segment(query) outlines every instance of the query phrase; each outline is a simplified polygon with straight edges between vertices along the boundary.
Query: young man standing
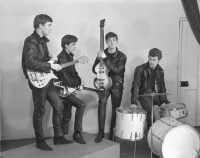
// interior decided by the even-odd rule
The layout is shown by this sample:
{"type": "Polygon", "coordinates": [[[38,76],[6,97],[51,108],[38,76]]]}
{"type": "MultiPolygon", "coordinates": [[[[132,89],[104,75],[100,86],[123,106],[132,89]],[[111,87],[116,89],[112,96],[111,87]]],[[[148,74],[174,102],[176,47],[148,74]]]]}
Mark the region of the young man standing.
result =
{"type": "Polygon", "coordinates": [[[59,64],[49,63],[50,57],[49,52],[47,46],[48,38],[45,36],[48,36],[51,30],[52,23],[53,21],[51,17],[45,14],[40,14],[34,17],[34,32],[30,36],[25,39],[22,56],[22,69],[32,91],[32,95],[34,104],[33,120],[33,124],[35,132],[36,140],[36,147],[40,149],[49,151],[53,149],[46,143],[45,138],[43,131],[42,124],[42,119],[44,115],[45,111],[45,103],[47,99],[49,101],[53,109],[53,117],[54,139],[54,145],[61,144],[67,144],[71,142],[67,140],[63,137],[63,132],[61,124],[63,105],[55,88],[53,85],[53,81],[51,79],[45,87],[39,88],[35,87],[30,81],[30,77],[29,77],[27,72],[28,70],[32,71],[36,73],[44,73],[49,74],[51,69],[57,71],[61,70],[61,66],[59,64]]]}
{"type": "Polygon", "coordinates": [[[110,95],[111,95],[112,110],[112,116],[111,120],[110,129],[109,139],[113,141],[113,131],[115,127],[116,121],[116,108],[118,108],[121,104],[122,97],[123,93],[123,89],[124,77],[125,67],[126,61],[127,59],[125,54],[118,50],[117,46],[118,40],[118,35],[112,32],[108,32],[105,37],[106,41],[108,47],[102,52],[98,52],[98,55],[95,61],[92,69],[93,73],[97,73],[95,69],[97,65],[100,62],[99,57],[102,57],[104,62],[107,67],[109,71],[108,76],[111,78],[112,82],[112,86],[108,89],[103,92],[99,96],[98,118],[99,131],[96,138],[95,137],[95,142],[97,143],[101,142],[103,137],[104,137],[104,131],[105,125],[106,111],[107,101],[110,95]]]}
{"type": "MultiPolygon", "coordinates": [[[[86,143],[81,133],[82,129],[82,121],[84,110],[86,105],[85,105],[84,101],[83,101],[74,95],[70,95],[65,97],[61,97],[63,101],[64,107],[64,109],[62,121],[62,126],[64,134],[68,134],[68,128],[72,113],[71,110],[72,110],[72,106],[76,107],[75,119],[74,130],[73,139],[78,143],[82,144],[86,144],[86,143]]],[[[73,58],[74,54],[73,54],[76,48],[76,44],[78,40],[77,36],[71,35],[65,35],[62,39],[61,41],[61,45],[63,49],[61,53],[57,56],[58,60],[59,65],[60,64],[68,62],[72,62],[74,60],[73,58]]],[[[58,73],[59,78],[62,82],[63,85],[70,88],[76,88],[80,86],[81,84],[81,79],[78,74],[76,70],[75,65],[72,65],[64,69],[58,73]]]]}

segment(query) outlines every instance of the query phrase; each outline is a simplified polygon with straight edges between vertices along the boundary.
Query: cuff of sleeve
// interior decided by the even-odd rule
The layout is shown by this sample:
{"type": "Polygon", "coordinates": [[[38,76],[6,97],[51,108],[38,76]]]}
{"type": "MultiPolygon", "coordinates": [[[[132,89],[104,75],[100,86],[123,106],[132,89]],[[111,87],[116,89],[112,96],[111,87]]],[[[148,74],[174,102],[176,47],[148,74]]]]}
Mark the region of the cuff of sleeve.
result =
{"type": "Polygon", "coordinates": [[[138,106],[138,102],[131,102],[131,104],[134,104],[138,106]]]}

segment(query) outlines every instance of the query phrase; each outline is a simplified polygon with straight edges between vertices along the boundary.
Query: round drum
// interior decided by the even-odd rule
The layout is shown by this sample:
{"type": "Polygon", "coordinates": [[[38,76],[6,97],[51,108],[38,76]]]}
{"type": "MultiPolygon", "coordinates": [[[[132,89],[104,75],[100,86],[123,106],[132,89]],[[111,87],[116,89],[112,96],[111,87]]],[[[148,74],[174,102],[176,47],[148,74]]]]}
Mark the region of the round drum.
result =
{"type": "Polygon", "coordinates": [[[166,117],[159,120],[158,120],[153,124],[148,133],[147,137],[149,146],[154,154],[161,156],[159,157],[168,158],[197,158],[198,155],[200,151],[200,137],[197,131],[191,126],[182,123],[171,117],[166,117]]]}
{"type": "Polygon", "coordinates": [[[120,138],[122,139],[129,140],[133,141],[142,139],[144,134],[144,130],[146,117],[146,112],[142,109],[140,108],[132,109],[124,107],[120,107],[116,109],[116,121],[115,136],[120,138]]]}
{"type": "Polygon", "coordinates": [[[182,103],[168,103],[170,104],[165,104],[162,106],[161,107],[161,117],[173,117],[177,119],[182,118],[187,116],[188,112],[187,108],[186,110],[186,105],[182,103]]]}

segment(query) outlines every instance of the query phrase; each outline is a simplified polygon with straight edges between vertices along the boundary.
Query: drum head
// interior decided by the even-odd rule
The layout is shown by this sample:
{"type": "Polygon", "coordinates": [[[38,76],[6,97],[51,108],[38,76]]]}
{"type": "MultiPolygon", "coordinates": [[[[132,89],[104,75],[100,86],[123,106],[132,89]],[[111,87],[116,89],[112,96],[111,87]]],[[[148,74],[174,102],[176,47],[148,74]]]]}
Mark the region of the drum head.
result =
{"type": "Polygon", "coordinates": [[[180,125],[170,130],[165,137],[163,141],[162,150],[162,154],[164,158],[195,158],[200,150],[200,139],[199,135],[195,129],[188,125],[180,125]]]}
{"type": "Polygon", "coordinates": [[[129,106],[126,106],[122,107],[118,107],[116,110],[116,112],[123,113],[130,113],[131,114],[136,113],[140,113],[141,115],[141,113],[146,115],[146,111],[144,109],[140,108],[135,108],[131,109],[129,106]]]}
{"type": "Polygon", "coordinates": [[[116,110],[116,112],[123,113],[132,113],[131,109],[128,107],[118,107],[116,110]]]}
{"type": "Polygon", "coordinates": [[[186,108],[186,105],[182,103],[167,103],[169,104],[165,104],[161,106],[161,109],[164,110],[174,110],[186,108]]]}

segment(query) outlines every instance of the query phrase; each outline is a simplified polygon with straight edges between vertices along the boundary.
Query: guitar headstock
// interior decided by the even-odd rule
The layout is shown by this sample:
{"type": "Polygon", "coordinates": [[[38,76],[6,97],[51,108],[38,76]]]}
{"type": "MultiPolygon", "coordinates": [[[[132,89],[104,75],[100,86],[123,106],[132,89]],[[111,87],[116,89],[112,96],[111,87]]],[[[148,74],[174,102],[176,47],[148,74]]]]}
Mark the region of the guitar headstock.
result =
{"type": "Polygon", "coordinates": [[[89,62],[89,58],[86,56],[82,56],[77,59],[79,63],[84,64],[89,62]]]}
{"type": "Polygon", "coordinates": [[[106,19],[102,19],[101,21],[100,19],[100,28],[104,28],[105,20],[106,19]]]}

